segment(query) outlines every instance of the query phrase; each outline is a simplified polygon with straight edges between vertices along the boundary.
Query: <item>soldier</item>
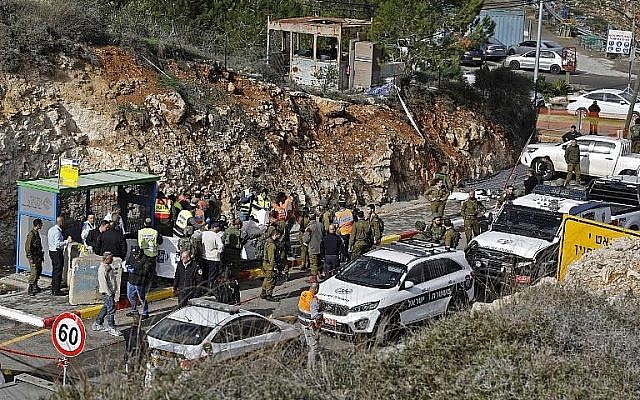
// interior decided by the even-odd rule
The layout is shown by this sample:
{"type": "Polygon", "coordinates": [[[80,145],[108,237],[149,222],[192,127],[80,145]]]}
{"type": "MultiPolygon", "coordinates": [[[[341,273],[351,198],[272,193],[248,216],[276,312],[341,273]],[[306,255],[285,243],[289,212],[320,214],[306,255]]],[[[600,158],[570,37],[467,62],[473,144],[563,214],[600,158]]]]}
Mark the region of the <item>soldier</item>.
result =
{"type": "Polygon", "coordinates": [[[485,212],[485,206],[475,198],[475,190],[469,190],[469,198],[462,203],[461,211],[460,212],[464,221],[465,236],[468,244],[472,238],[480,233],[480,225],[478,221],[478,216],[485,212]]]}
{"type": "Polygon", "coordinates": [[[460,237],[460,233],[455,229],[450,218],[444,218],[443,223],[445,230],[443,238],[444,245],[449,248],[455,249],[458,245],[460,237]]]}
{"type": "Polygon", "coordinates": [[[364,212],[360,210],[357,213],[358,221],[354,225],[349,241],[349,247],[351,251],[351,259],[355,259],[357,258],[369,250],[370,246],[370,240],[372,236],[370,223],[364,218],[364,212]]]}
{"type": "Polygon", "coordinates": [[[433,219],[431,224],[426,233],[426,234],[433,242],[438,243],[442,242],[445,231],[445,229],[442,223],[442,217],[436,215],[433,219]]]}
{"type": "Polygon", "coordinates": [[[380,245],[384,228],[384,222],[380,218],[375,211],[375,205],[370,203],[367,207],[367,211],[368,219],[371,229],[372,233],[372,243],[377,246],[380,245]]]}
{"type": "Polygon", "coordinates": [[[24,246],[30,269],[28,292],[29,296],[34,296],[42,290],[38,285],[38,281],[42,270],[42,264],[44,260],[44,251],[42,245],[41,238],[39,233],[43,226],[42,220],[38,218],[33,220],[33,228],[28,234],[24,246]]]}
{"type": "Polygon", "coordinates": [[[504,192],[499,199],[497,203],[497,208],[500,208],[504,203],[513,201],[514,200],[518,197],[515,193],[514,191],[514,187],[512,185],[508,185],[504,192]]]}
{"type": "Polygon", "coordinates": [[[304,233],[310,222],[309,214],[309,210],[307,206],[303,207],[301,215],[296,218],[299,226],[299,233],[298,233],[301,251],[301,256],[300,254],[301,262],[301,269],[305,270],[309,268],[309,257],[308,248],[303,239],[304,233]]]}
{"type": "Polygon", "coordinates": [[[449,167],[447,164],[443,164],[440,168],[438,173],[435,174],[435,179],[439,179],[443,184],[446,189],[450,192],[452,192],[454,188],[454,187],[449,175],[449,167]]]}
{"type": "Polygon", "coordinates": [[[640,118],[636,118],[635,120],[635,124],[631,127],[630,131],[631,147],[631,152],[636,153],[640,153],[640,118]]]}
{"type": "Polygon", "coordinates": [[[599,114],[601,110],[595,99],[592,104],[588,108],[587,116],[589,121],[590,127],[590,134],[594,135],[598,135],[598,124],[599,114]]]}
{"type": "Polygon", "coordinates": [[[572,178],[573,173],[575,170],[576,179],[576,183],[580,183],[581,174],[580,163],[581,159],[580,154],[580,149],[575,139],[570,142],[570,143],[565,150],[565,160],[567,164],[567,175],[563,186],[568,186],[572,178]]]}
{"type": "Polygon", "coordinates": [[[445,205],[450,193],[449,189],[445,185],[443,181],[439,179],[435,179],[432,186],[425,193],[430,202],[431,213],[433,217],[438,216],[442,217],[444,214],[445,205]]]}
{"type": "Polygon", "coordinates": [[[324,229],[322,223],[316,220],[317,219],[315,213],[311,212],[309,216],[310,221],[304,232],[303,238],[303,242],[308,248],[309,259],[310,261],[311,277],[317,280],[320,270],[321,245],[324,234],[324,229]]]}
{"type": "Polygon", "coordinates": [[[273,290],[275,285],[274,274],[274,270],[278,261],[278,254],[276,242],[279,241],[281,234],[279,230],[273,229],[271,234],[265,243],[262,268],[264,277],[260,298],[270,301],[276,301],[273,297],[273,290]]]}
{"type": "Polygon", "coordinates": [[[417,232],[412,238],[424,240],[429,240],[429,238],[426,233],[425,231],[426,227],[426,223],[422,220],[417,220],[414,225],[417,232]]]}
{"type": "Polygon", "coordinates": [[[325,230],[325,232],[328,232],[329,227],[332,223],[333,217],[333,213],[330,206],[327,206],[327,208],[323,210],[323,206],[318,206],[319,210],[321,214],[321,221],[325,230]]]}
{"type": "Polygon", "coordinates": [[[242,230],[242,221],[238,218],[234,220],[233,225],[225,230],[224,241],[224,259],[226,270],[224,275],[233,279],[237,279],[241,268],[241,255],[242,249],[247,240],[247,233],[242,230]]]}

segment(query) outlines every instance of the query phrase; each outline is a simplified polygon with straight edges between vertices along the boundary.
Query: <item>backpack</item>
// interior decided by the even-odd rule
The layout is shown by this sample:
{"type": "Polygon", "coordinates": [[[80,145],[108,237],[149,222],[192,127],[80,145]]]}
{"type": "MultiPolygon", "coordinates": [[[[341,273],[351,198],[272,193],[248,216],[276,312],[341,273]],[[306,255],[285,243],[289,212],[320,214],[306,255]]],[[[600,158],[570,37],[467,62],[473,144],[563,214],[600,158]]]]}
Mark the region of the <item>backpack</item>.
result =
{"type": "Polygon", "coordinates": [[[266,240],[266,233],[255,239],[255,255],[256,259],[261,260],[264,258],[264,251],[266,240]]]}

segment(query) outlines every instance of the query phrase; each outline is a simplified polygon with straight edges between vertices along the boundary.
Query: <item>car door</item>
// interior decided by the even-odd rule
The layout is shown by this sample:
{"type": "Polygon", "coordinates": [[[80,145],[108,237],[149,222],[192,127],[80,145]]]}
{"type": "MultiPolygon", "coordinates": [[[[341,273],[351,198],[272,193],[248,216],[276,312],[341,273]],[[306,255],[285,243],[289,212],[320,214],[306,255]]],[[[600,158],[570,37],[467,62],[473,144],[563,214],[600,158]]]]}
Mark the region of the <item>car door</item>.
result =
{"type": "Polygon", "coordinates": [[[253,315],[242,316],[233,320],[220,329],[214,337],[212,341],[212,345],[218,345],[218,355],[215,360],[222,360],[232,358],[261,348],[268,347],[276,343],[280,339],[281,333],[279,327],[262,317],[253,315]]]}
{"type": "Polygon", "coordinates": [[[588,169],[584,172],[592,176],[599,177],[608,176],[613,174],[613,169],[615,165],[615,160],[616,148],[615,143],[603,142],[599,142],[595,141],[587,156],[586,164],[588,169]]]}
{"type": "Polygon", "coordinates": [[[409,324],[423,319],[425,315],[429,315],[428,295],[430,287],[426,281],[425,272],[425,263],[421,263],[410,268],[400,288],[400,296],[403,298],[401,308],[400,317],[403,324],[409,324]],[[413,282],[413,287],[409,288],[404,288],[407,281],[413,282]]]}
{"type": "Polygon", "coordinates": [[[543,70],[548,71],[550,70],[552,65],[557,64],[561,65],[561,63],[558,63],[556,59],[555,53],[554,53],[550,51],[541,51],[540,54],[540,69],[543,70]]]}
{"type": "Polygon", "coordinates": [[[526,53],[521,57],[520,58],[521,68],[527,69],[531,69],[534,68],[535,64],[535,51],[530,51],[526,53]]]}
{"type": "Polygon", "coordinates": [[[518,48],[518,52],[520,53],[524,53],[530,51],[531,49],[535,49],[536,45],[536,42],[534,41],[523,41],[525,42],[521,42],[518,48]]]}
{"type": "Polygon", "coordinates": [[[594,140],[582,140],[578,139],[577,142],[580,149],[580,166],[582,174],[589,174],[590,160],[589,156],[592,148],[594,144],[594,140]]]}
{"type": "Polygon", "coordinates": [[[462,267],[452,259],[443,257],[441,258],[430,260],[425,268],[425,274],[429,281],[430,290],[429,293],[429,316],[435,316],[445,314],[448,303],[455,290],[457,285],[464,282],[465,274],[462,267]]]}
{"type": "Polygon", "coordinates": [[[623,98],[616,94],[612,93],[605,93],[604,100],[601,104],[599,101],[599,105],[601,109],[601,114],[609,116],[616,118],[620,118],[625,117],[628,110],[629,104],[623,98]]]}

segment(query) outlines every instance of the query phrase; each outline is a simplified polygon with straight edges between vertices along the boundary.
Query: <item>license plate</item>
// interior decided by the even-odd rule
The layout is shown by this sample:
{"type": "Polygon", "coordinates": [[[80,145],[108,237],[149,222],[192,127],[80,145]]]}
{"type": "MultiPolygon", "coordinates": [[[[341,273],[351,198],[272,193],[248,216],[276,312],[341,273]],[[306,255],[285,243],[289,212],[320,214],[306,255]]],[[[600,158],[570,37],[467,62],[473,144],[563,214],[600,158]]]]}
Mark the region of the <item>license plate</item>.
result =
{"type": "Polygon", "coordinates": [[[472,60],[475,61],[479,61],[482,59],[479,57],[473,57],[472,60]]]}
{"type": "Polygon", "coordinates": [[[525,284],[530,284],[531,282],[531,278],[530,276],[520,275],[516,275],[515,277],[515,281],[516,283],[525,284]]]}
{"type": "Polygon", "coordinates": [[[335,319],[328,318],[324,318],[324,323],[329,326],[334,327],[336,326],[337,322],[335,319]]]}

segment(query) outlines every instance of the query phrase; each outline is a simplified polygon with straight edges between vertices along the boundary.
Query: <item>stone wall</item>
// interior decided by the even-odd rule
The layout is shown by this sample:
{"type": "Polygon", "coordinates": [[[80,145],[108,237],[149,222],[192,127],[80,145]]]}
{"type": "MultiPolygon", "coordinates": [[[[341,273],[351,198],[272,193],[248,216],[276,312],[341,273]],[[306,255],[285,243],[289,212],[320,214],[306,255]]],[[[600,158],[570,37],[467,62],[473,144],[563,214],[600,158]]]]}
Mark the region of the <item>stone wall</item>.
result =
{"type": "MultiPolygon", "coordinates": [[[[264,186],[270,191],[296,191],[314,204],[321,198],[335,198],[342,194],[361,204],[368,202],[380,203],[415,198],[421,193],[439,163],[449,163],[456,178],[480,177],[513,164],[517,153],[505,141],[500,129],[467,110],[436,106],[430,111],[416,116],[423,132],[418,135],[402,112],[382,105],[364,105],[330,100],[287,90],[198,64],[170,65],[170,72],[185,85],[159,84],[159,74],[140,65],[126,53],[116,48],[94,49],[99,66],[65,63],[53,79],[27,79],[16,76],[0,76],[0,163],[4,172],[0,178],[0,230],[10,244],[15,240],[16,180],[54,175],[59,156],[78,157],[83,171],[123,168],[159,174],[163,190],[173,192],[208,187],[221,199],[226,210],[243,185],[264,186]]],[[[10,247],[1,257],[5,261],[14,255],[10,247]]]]}

